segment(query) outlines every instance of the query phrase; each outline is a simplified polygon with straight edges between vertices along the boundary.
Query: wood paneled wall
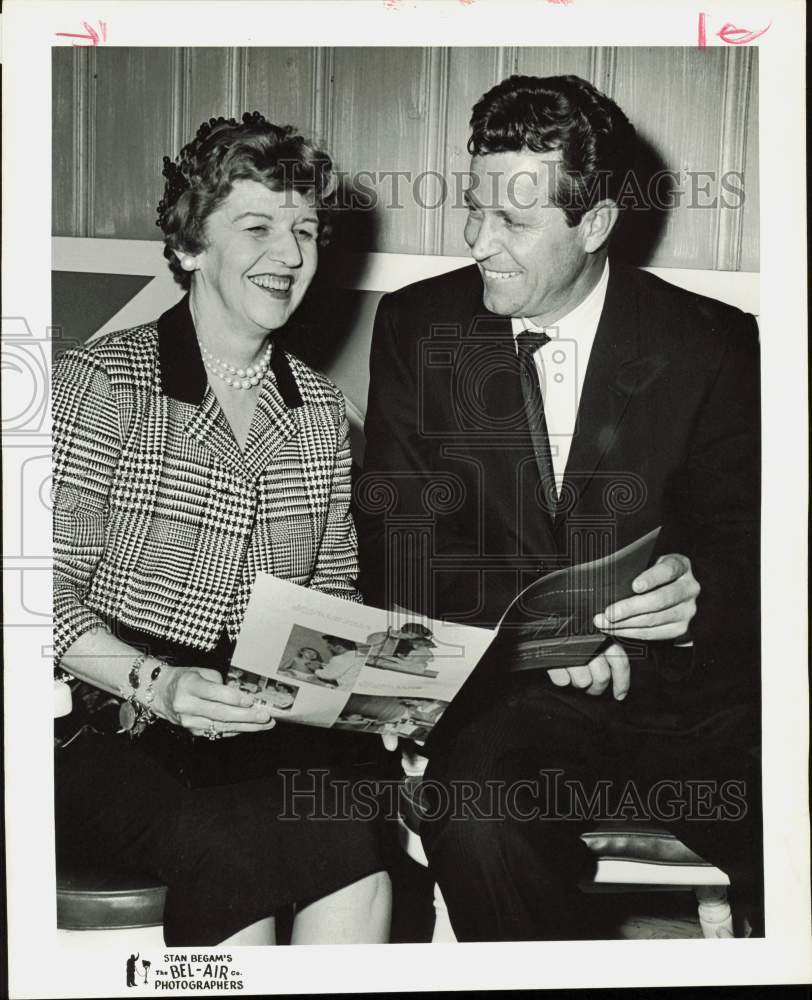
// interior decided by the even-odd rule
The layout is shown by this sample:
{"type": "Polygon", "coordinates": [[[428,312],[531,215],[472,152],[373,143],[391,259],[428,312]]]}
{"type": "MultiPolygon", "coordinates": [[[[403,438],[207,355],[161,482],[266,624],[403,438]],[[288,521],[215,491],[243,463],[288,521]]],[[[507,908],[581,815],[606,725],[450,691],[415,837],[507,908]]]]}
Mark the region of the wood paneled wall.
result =
{"type": "Polygon", "coordinates": [[[341,172],[375,171],[379,207],[355,241],[356,248],[381,251],[465,255],[459,177],[469,166],[466,146],[471,105],[492,85],[513,72],[541,75],[576,72],[616,99],[638,129],[653,167],[682,173],[675,207],[663,214],[654,230],[623,247],[636,263],[668,267],[758,271],[759,247],[757,50],[752,48],[377,48],[55,48],[53,60],[53,226],[55,235],[156,239],[155,207],[162,194],[161,158],[176,154],[205,118],[257,109],[276,122],[294,124],[326,145],[341,172]],[[740,172],[745,196],[741,204],[726,208],[719,197],[719,180],[694,182],[710,192],[691,201],[689,171],[740,172]],[[446,179],[449,197],[442,201],[438,176],[425,176],[416,200],[411,181],[396,178],[397,171],[409,171],[413,177],[432,170],[446,179]]]}

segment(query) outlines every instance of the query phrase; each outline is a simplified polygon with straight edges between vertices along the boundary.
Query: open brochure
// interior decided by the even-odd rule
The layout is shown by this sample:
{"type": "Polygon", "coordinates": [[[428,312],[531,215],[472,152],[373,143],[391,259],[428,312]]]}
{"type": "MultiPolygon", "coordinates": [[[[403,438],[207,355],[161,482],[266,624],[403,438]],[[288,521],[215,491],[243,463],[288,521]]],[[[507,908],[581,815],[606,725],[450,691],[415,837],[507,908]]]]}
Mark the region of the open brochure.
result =
{"type": "Polygon", "coordinates": [[[257,575],[226,681],[269,705],[275,717],[302,724],[361,732],[402,735],[423,742],[488,649],[505,656],[506,670],[542,669],[585,664],[607,639],[593,624],[594,616],[616,601],[632,595],[632,582],[649,564],[659,529],[605,558],[555,571],[533,582],[514,599],[495,630],[468,626],[352,603],[263,574],[257,575]]]}

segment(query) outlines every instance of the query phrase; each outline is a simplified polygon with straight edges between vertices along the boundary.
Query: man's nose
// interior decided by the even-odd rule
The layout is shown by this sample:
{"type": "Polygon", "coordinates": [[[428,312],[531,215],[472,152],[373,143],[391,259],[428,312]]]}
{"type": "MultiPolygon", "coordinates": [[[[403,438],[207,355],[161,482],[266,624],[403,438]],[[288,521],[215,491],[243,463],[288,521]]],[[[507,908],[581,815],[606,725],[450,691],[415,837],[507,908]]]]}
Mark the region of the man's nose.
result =
{"type": "Polygon", "coordinates": [[[498,242],[495,230],[495,221],[486,216],[482,219],[469,222],[465,235],[473,258],[478,261],[483,261],[492,256],[498,249],[498,242]]]}

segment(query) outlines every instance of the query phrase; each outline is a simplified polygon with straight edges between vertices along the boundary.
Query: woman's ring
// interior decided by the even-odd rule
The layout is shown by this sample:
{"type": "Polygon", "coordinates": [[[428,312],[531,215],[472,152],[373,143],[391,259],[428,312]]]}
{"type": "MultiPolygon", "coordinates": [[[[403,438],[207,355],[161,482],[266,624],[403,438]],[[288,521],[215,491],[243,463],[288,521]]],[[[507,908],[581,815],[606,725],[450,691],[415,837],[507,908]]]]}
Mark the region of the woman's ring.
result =
{"type": "Polygon", "coordinates": [[[210,723],[209,727],[204,731],[204,735],[210,740],[215,740],[219,739],[223,737],[223,733],[215,728],[214,723],[210,723]]]}

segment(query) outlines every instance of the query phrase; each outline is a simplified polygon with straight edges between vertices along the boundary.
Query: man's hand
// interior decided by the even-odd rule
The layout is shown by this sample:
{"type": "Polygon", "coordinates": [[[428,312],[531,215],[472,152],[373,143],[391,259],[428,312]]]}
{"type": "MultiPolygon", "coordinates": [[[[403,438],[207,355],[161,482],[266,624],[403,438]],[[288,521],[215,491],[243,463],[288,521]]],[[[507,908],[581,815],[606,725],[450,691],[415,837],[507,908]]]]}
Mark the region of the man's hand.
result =
{"type": "Polygon", "coordinates": [[[623,647],[614,642],[585,666],[566,668],[557,668],[547,671],[551,681],[558,686],[572,685],[583,690],[590,695],[601,695],[607,688],[611,680],[613,697],[620,701],[625,698],[630,686],[630,667],[628,657],[623,647]]]}
{"type": "Polygon", "coordinates": [[[696,613],[696,600],[701,588],[692,573],[690,559],[680,554],[668,554],[660,557],[654,566],[648,569],[634,580],[632,586],[637,595],[611,605],[595,617],[594,623],[598,629],[614,637],[651,641],[672,640],[686,635],[690,621],[696,613]]]}

